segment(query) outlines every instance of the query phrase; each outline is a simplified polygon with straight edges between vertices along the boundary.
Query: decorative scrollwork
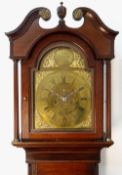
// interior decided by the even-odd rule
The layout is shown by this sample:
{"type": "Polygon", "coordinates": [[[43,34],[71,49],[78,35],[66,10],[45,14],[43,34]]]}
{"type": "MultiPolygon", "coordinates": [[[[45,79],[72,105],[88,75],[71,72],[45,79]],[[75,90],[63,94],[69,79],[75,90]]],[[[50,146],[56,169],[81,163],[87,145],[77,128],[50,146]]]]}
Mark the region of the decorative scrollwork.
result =
{"type": "Polygon", "coordinates": [[[73,13],[73,18],[78,21],[79,20],[81,20],[83,16],[83,12],[81,8],[78,8],[74,10],[73,13]]]}
{"type": "Polygon", "coordinates": [[[51,15],[51,13],[49,9],[45,8],[40,8],[39,13],[40,18],[41,17],[46,21],[50,19],[51,15]]]}

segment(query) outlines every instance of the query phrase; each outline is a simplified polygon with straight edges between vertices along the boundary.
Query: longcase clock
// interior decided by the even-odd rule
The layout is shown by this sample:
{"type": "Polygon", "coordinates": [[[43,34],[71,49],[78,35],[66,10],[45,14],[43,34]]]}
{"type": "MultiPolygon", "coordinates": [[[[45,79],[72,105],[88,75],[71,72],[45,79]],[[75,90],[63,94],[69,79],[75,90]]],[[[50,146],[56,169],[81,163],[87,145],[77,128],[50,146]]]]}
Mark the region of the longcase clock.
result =
{"type": "Polygon", "coordinates": [[[24,148],[26,153],[26,160],[28,164],[28,175],[82,175],[98,175],[98,164],[100,161],[100,152],[102,148],[111,146],[113,142],[111,138],[111,60],[114,56],[114,40],[118,32],[112,30],[105,25],[94,11],[88,8],[82,7],[76,8],[73,12],[73,17],[75,21],[84,19],[82,26],[78,28],[71,28],[65,25],[66,8],[62,4],[58,7],[57,12],[59,18],[59,22],[58,26],[52,29],[44,29],[39,24],[39,19],[49,20],[51,16],[50,10],[46,8],[37,8],[31,11],[20,26],[15,30],[7,34],[10,40],[10,56],[14,63],[14,136],[13,145],[24,148]]]}

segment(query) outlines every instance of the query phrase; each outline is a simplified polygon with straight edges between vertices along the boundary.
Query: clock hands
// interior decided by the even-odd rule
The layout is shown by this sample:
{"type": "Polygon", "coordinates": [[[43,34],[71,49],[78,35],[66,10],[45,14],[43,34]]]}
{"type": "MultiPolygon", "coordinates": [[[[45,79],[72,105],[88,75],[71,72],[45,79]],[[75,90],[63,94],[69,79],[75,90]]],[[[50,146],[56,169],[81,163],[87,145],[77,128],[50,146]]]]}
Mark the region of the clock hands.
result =
{"type": "MultiPolygon", "coordinates": [[[[65,95],[61,95],[58,93],[54,92],[54,90],[44,89],[45,90],[49,92],[51,94],[56,96],[61,100],[64,102],[65,102],[71,97],[78,92],[84,89],[84,88],[82,85],[81,87],[75,90],[74,90],[70,93],[65,95]]],[[[86,97],[82,97],[81,100],[86,100],[87,98],[86,97]]]]}
{"type": "Polygon", "coordinates": [[[64,96],[60,96],[62,97],[62,101],[66,102],[69,98],[78,92],[84,89],[84,87],[82,86],[78,89],[74,90],[70,93],[64,96]]]}
{"type": "Polygon", "coordinates": [[[61,100],[64,102],[68,101],[67,100],[67,96],[63,96],[55,92],[53,91],[55,90],[43,89],[49,92],[51,94],[56,96],[61,100]]]}
{"type": "MultiPolygon", "coordinates": [[[[74,90],[70,93],[64,96],[60,96],[62,101],[65,102],[72,96],[78,92],[84,89],[84,87],[82,86],[78,89],[74,90]]],[[[85,99],[87,98],[83,98],[83,100],[85,99]]]]}

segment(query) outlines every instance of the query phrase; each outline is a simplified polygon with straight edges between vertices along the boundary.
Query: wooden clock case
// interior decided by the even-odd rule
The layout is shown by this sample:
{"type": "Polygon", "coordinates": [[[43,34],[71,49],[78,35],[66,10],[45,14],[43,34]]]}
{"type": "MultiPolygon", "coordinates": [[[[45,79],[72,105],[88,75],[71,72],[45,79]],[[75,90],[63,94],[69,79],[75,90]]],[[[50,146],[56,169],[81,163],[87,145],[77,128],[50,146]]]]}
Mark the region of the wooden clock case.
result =
{"type": "Polygon", "coordinates": [[[60,19],[58,26],[52,29],[44,29],[39,24],[40,17],[45,20],[50,19],[50,13],[49,9],[43,8],[37,8],[31,11],[20,26],[15,30],[7,34],[10,40],[10,56],[14,63],[14,136],[13,145],[24,148],[26,153],[26,161],[28,164],[28,175],[69,175],[98,175],[98,164],[100,161],[100,152],[102,148],[111,146],[113,142],[111,139],[111,66],[110,64],[111,60],[114,56],[114,40],[118,32],[112,30],[107,27],[93,10],[84,7],[75,9],[73,13],[74,20],[79,20],[84,18],[84,24],[79,28],[71,28],[65,25],[64,18],[66,14],[66,8],[61,4],[57,11],[60,19]],[[44,49],[61,42],[68,43],[76,45],[85,53],[89,67],[94,69],[94,108],[93,112],[94,118],[94,127],[92,131],[77,131],[79,132],[72,131],[68,132],[64,131],[59,132],[57,131],[42,131],[44,132],[37,131],[35,132],[32,127],[31,110],[30,101],[31,103],[31,69],[33,68],[38,69],[37,62],[40,54],[44,49]],[[21,74],[20,72],[21,79],[20,84],[18,83],[19,79],[19,63],[21,66],[21,74]],[[106,68],[106,73],[104,77],[104,64],[106,68]],[[21,86],[21,95],[19,95],[19,89],[21,86]],[[106,99],[104,97],[104,93],[106,93],[106,99]],[[22,104],[20,109],[19,103],[22,104]],[[104,104],[105,99],[106,103],[104,104]]]}

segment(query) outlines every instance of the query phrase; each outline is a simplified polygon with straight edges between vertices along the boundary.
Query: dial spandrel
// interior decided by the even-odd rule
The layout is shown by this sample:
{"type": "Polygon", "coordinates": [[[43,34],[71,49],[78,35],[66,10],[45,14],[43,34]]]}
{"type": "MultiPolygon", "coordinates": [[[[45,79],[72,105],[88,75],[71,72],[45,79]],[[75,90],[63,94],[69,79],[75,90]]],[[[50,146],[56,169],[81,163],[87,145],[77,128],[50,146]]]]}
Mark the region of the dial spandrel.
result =
{"type": "Polygon", "coordinates": [[[93,75],[91,70],[87,69],[85,60],[84,56],[73,49],[66,47],[59,47],[53,49],[47,53],[44,57],[39,70],[34,73],[34,92],[33,90],[34,102],[33,113],[34,117],[33,122],[34,120],[34,128],[37,129],[76,129],[91,129],[93,124],[93,109],[92,111],[93,105],[93,96],[92,91],[93,83],[93,75]]]}

